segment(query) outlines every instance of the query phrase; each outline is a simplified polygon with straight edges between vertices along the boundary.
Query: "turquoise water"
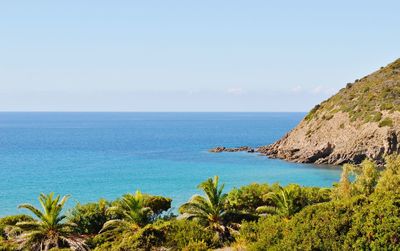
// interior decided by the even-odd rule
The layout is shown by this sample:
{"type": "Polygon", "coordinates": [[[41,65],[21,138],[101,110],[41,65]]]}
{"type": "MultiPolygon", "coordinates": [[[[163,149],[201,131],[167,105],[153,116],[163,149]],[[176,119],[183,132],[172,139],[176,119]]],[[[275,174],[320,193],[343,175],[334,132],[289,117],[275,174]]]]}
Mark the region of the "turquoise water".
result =
{"type": "Polygon", "coordinates": [[[0,113],[0,216],[19,212],[16,207],[19,203],[29,202],[35,204],[39,193],[52,191],[63,194],[70,194],[72,198],[68,205],[73,206],[76,201],[83,202],[95,201],[99,198],[113,199],[127,192],[133,192],[138,189],[146,193],[168,196],[172,198],[174,207],[185,201],[193,194],[199,192],[196,188],[198,183],[209,177],[219,175],[221,181],[225,183],[227,189],[255,182],[278,182],[282,184],[295,183],[317,186],[329,186],[339,179],[340,171],[336,168],[288,163],[284,161],[270,159],[256,154],[240,153],[229,153],[213,154],[206,150],[221,145],[233,147],[242,145],[259,146],[274,142],[297,124],[305,113],[0,113]]]}

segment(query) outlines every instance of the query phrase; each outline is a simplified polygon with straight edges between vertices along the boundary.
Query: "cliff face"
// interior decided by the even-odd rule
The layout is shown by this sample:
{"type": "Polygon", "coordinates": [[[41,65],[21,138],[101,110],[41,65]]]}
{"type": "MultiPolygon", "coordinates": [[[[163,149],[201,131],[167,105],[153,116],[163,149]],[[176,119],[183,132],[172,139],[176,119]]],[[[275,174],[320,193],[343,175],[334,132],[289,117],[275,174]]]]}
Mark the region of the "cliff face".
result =
{"type": "Polygon", "coordinates": [[[313,108],[307,116],[301,121],[299,125],[281,139],[271,145],[260,147],[257,151],[273,158],[279,158],[295,162],[325,164],[341,164],[349,162],[359,163],[366,158],[370,158],[382,163],[384,155],[394,153],[400,153],[400,58],[391,64],[361,79],[349,84],[332,97],[313,108]]]}

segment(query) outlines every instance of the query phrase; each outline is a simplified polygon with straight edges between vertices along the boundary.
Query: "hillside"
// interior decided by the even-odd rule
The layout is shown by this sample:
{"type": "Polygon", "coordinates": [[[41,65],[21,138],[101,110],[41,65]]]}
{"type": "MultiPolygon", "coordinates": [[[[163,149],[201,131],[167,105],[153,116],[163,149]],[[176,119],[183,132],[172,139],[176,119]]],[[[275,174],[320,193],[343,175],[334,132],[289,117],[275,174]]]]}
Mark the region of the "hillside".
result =
{"type": "Polygon", "coordinates": [[[400,151],[399,141],[400,137],[400,58],[394,62],[367,76],[352,83],[349,83],[335,95],[313,108],[301,122],[290,132],[278,141],[271,145],[260,147],[258,151],[273,158],[279,158],[295,162],[325,164],[341,164],[349,162],[358,163],[366,158],[371,158],[378,162],[382,162],[384,155],[400,151]]]}

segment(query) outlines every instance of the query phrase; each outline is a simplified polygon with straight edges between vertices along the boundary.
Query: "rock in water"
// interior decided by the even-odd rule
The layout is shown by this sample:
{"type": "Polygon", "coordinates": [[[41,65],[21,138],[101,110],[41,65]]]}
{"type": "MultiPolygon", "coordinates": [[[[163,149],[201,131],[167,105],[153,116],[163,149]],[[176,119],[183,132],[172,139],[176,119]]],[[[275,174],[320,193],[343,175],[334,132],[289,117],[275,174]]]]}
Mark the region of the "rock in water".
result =
{"type": "Polygon", "coordinates": [[[248,146],[243,146],[239,147],[229,148],[221,146],[219,146],[209,150],[209,152],[215,153],[226,152],[247,152],[251,153],[256,151],[252,148],[248,146]]]}
{"type": "Polygon", "coordinates": [[[313,108],[299,125],[278,141],[271,145],[260,147],[257,151],[273,158],[279,158],[294,162],[338,165],[350,162],[359,163],[366,158],[374,159],[378,163],[383,162],[385,154],[400,153],[400,58],[387,66],[361,79],[349,84],[335,95],[313,108]]]}

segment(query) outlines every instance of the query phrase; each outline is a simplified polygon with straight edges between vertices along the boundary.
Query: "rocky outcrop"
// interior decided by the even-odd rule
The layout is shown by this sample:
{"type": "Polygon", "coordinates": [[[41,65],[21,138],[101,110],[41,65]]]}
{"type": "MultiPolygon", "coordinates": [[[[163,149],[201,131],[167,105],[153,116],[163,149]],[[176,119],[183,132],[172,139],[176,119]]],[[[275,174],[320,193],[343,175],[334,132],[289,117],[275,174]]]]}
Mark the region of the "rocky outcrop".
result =
{"type": "Polygon", "coordinates": [[[255,152],[255,149],[252,148],[248,146],[244,146],[233,148],[229,148],[221,146],[220,146],[209,150],[209,152],[217,153],[224,152],[255,152]]]}
{"type": "Polygon", "coordinates": [[[323,122],[319,121],[309,122],[304,120],[293,130],[274,144],[258,148],[258,152],[273,158],[279,158],[294,162],[305,163],[328,164],[333,164],[337,165],[350,162],[354,163],[358,163],[367,158],[373,159],[382,163],[384,155],[394,153],[400,153],[400,147],[399,143],[400,135],[400,129],[397,125],[400,125],[400,115],[398,112],[388,115],[395,121],[396,126],[388,127],[389,126],[379,127],[378,123],[371,122],[367,123],[354,122],[350,121],[348,114],[339,112],[328,121],[323,122]]]}
{"type": "Polygon", "coordinates": [[[379,163],[384,161],[384,155],[400,152],[400,59],[393,63],[364,78],[346,86],[336,95],[316,106],[292,131],[276,142],[270,145],[258,148],[258,152],[273,158],[279,158],[294,162],[306,163],[329,164],[358,163],[368,157],[379,163]]]}

